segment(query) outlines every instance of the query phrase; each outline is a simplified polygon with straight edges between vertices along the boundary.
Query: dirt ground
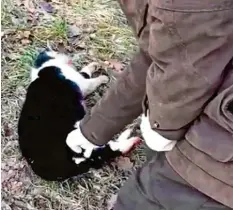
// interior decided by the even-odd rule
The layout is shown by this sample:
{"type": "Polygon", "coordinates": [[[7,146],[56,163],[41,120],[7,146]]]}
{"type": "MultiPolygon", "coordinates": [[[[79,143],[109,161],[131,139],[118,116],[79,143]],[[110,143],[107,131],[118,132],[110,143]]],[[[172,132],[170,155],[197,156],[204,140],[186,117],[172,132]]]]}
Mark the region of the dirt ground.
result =
{"type": "MultiPolygon", "coordinates": [[[[136,49],[135,41],[131,29],[127,27],[127,22],[116,1],[110,0],[51,0],[47,2],[42,0],[1,0],[2,9],[1,18],[2,29],[1,34],[2,53],[1,62],[2,71],[1,90],[1,99],[2,107],[1,126],[2,176],[2,210],[32,210],[36,209],[45,210],[49,209],[60,210],[103,210],[109,208],[117,192],[131,173],[145,160],[143,148],[138,148],[130,157],[130,162],[117,162],[98,170],[92,170],[86,174],[60,183],[56,182],[46,182],[34,175],[19,152],[17,137],[17,122],[19,114],[25,95],[29,80],[29,70],[39,50],[45,47],[48,40],[54,49],[67,53],[72,56],[77,69],[90,62],[97,61],[102,64],[102,73],[110,74],[112,68],[119,68],[126,66],[132,54],[136,49]]],[[[92,107],[101,97],[109,86],[101,88],[87,99],[88,106],[92,107]]]]}

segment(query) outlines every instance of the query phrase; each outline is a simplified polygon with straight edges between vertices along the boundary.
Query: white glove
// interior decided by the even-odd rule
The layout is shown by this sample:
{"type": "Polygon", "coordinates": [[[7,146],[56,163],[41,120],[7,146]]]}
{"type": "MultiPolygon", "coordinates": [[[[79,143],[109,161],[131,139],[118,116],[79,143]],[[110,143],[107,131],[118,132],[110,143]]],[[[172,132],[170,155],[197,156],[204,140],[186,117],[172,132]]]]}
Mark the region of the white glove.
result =
{"type": "MultiPolygon", "coordinates": [[[[81,151],[84,150],[84,157],[74,157],[73,159],[76,164],[78,164],[84,161],[91,156],[93,150],[94,150],[98,148],[105,147],[106,145],[101,146],[97,146],[93,144],[85,138],[81,132],[80,127],[80,122],[77,122],[75,126],[78,129],[76,129],[69,133],[66,140],[66,144],[75,152],[79,154],[83,152],[81,151]]],[[[123,154],[125,154],[129,152],[132,148],[141,142],[141,139],[137,137],[129,137],[132,131],[132,129],[126,129],[125,131],[121,133],[117,139],[113,141],[109,141],[108,144],[112,151],[119,151],[123,154]]]]}
{"type": "Polygon", "coordinates": [[[143,137],[148,147],[153,150],[158,151],[168,151],[172,150],[175,145],[177,141],[171,140],[169,140],[165,138],[153,130],[151,128],[150,123],[148,117],[146,117],[143,113],[141,120],[140,129],[143,137]]]}
{"type": "Polygon", "coordinates": [[[123,154],[127,154],[132,148],[141,142],[141,139],[138,137],[130,137],[131,133],[132,133],[132,129],[128,128],[120,134],[116,140],[112,141],[112,140],[108,142],[108,144],[110,147],[112,151],[119,151],[123,154]]]}
{"type": "MultiPolygon", "coordinates": [[[[66,143],[70,148],[71,149],[75,152],[79,154],[80,153],[82,153],[82,148],[84,151],[84,156],[85,158],[89,158],[91,155],[93,150],[97,148],[99,148],[100,147],[93,144],[84,137],[80,129],[80,122],[77,122],[75,126],[76,128],[76,129],[69,133],[66,139],[66,143]]],[[[83,160],[85,160],[84,158],[83,160]]]]}

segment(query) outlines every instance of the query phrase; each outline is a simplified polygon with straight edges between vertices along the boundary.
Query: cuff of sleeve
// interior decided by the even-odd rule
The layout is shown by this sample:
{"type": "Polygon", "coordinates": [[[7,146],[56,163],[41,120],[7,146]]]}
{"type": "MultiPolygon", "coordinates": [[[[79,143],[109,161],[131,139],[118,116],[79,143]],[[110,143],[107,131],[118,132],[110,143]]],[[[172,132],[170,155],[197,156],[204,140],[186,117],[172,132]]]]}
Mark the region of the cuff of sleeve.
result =
{"type": "Polygon", "coordinates": [[[106,144],[109,140],[109,139],[98,138],[94,130],[98,129],[99,125],[100,126],[98,122],[92,123],[93,122],[93,118],[91,122],[90,120],[90,116],[88,115],[86,115],[82,121],[81,120],[79,127],[80,125],[80,130],[84,137],[90,141],[93,144],[97,146],[101,146],[106,144]]]}
{"type": "Polygon", "coordinates": [[[152,129],[151,128],[148,117],[147,117],[144,115],[142,115],[142,119],[140,127],[142,135],[148,147],[153,150],[158,151],[170,151],[175,145],[177,141],[166,138],[161,135],[157,132],[152,129]]]}
{"type": "Polygon", "coordinates": [[[174,140],[180,140],[184,139],[184,137],[186,133],[188,128],[184,127],[186,128],[182,128],[178,130],[162,130],[153,128],[153,130],[162,136],[167,139],[174,140]]]}

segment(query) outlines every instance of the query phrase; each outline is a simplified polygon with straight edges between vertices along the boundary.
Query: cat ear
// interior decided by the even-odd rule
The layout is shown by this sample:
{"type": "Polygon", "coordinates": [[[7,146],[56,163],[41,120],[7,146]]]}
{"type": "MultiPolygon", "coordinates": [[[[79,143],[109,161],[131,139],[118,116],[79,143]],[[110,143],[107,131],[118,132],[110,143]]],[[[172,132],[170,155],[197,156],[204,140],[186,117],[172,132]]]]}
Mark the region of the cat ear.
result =
{"type": "Polygon", "coordinates": [[[34,64],[35,68],[39,68],[45,63],[52,59],[52,58],[49,54],[48,56],[48,51],[44,50],[45,51],[40,52],[36,59],[34,64]]]}

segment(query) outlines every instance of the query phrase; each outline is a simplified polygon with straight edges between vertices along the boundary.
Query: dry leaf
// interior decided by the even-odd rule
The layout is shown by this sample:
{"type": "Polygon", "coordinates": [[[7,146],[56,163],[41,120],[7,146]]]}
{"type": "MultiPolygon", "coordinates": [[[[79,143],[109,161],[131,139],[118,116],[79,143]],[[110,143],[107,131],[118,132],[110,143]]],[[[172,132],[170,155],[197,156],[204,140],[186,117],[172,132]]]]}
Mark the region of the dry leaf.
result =
{"type": "Polygon", "coordinates": [[[80,42],[78,45],[79,48],[85,49],[86,48],[86,44],[84,42],[80,42]]]}
{"type": "Polygon", "coordinates": [[[107,202],[107,210],[112,210],[115,204],[117,199],[117,195],[115,195],[113,194],[107,202]]]}
{"type": "Polygon", "coordinates": [[[123,65],[122,63],[116,60],[110,60],[108,61],[109,63],[110,68],[112,68],[116,70],[117,72],[121,72],[122,71],[124,66],[123,65]]]}
{"type": "Polygon", "coordinates": [[[35,13],[35,7],[32,1],[30,0],[25,0],[24,3],[25,8],[31,13],[35,13]]]}
{"type": "Polygon", "coordinates": [[[78,4],[78,0],[67,0],[67,4],[74,5],[74,4],[78,4]]]}
{"type": "Polygon", "coordinates": [[[22,23],[22,19],[14,17],[13,15],[11,18],[12,23],[15,25],[20,25],[22,23]]]}
{"type": "Polygon", "coordinates": [[[21,6],[23,4],[22,0],[16,0],[15,2],[17,6],[21,6]]]}
{"type": "Polygon", "coordinates": [[[75,25],[71,25],[69,26],[68,27],[68,37],[70,38],[75,37],[81,34],[81,32],[79,28],[75,25]]]}
{"type": "Polygon", "coordinates": [[[29,31],[24,31],[23,33],[23,37],[28,38],[29,38],[29,37],[31,34],[31,32],[29,31]]]}
{"type": "Polygon", "coordinates": [[[27,39],[22,39],[21,42],[23,45],[26,45],[31,43],[31,41],[27,39]]]}
{"type": "MultiPolygon", "coordinates": [[[[52,0],[50,1],[56,4],[60,4],[58,5],[62,4],[63,6],[63,2],[58,0],[52,0]]],[[[67,3],[67,2],[66,1],[66,3],[67,3]]]]}
{"type": "Polygon", "coordinates": [[[2,200],[1,203],[1,209],[8,210],[12,210],[12,209],[7,203],[2,200]]]}
{"type": "Polygon", "coordinates": [[[93,39],[96,38],[96,34],[92,33],[94,34],[90,34],[89,37],[93,39]]]}
{"type": "Polygon", "coordinates": [[[58,43],[57,46],[57,50],[61,53],[65,53],[66,51],[66,47],[63,42],[62,43],[58,43]]]}
{"type": "Polygon", "coordinates": [[[130,170],[133,166],[133,164],[128,157],[124,157],[120,156],[118,159],[117,157],[116,164],[119,169],[126,170],[130,170]]]}
{"type": "Polygon", "coordinates": [[[4,35],[14,34],[16,31],[16,29],[6,29],[3,31],[1,31],[1,37],[6,36],[4,35]]]}
{"type": "Polygon", "coordinates": [[[7,136],[8,137],[13,135],[13,131],[11,127],[10,129],[10,126],[7,124],[4,125],[4,130],[5,136],[7,136]]]}
{"type": "Polygon", "coordinates": [[[53,13],[54,11],[54,9],[52,5],[47,2],[44,1],[40,3],[40,7],[45,11],[49,13],[53,13]]]}

